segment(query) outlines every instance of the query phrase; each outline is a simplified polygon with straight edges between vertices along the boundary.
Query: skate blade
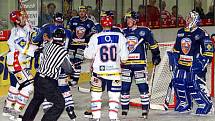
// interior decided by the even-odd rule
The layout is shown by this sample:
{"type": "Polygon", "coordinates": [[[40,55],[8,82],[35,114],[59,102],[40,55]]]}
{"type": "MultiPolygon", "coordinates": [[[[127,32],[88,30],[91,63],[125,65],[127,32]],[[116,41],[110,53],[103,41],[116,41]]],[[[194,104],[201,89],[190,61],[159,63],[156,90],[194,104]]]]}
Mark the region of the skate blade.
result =
{"type": "Polygon", "coordinates": [[[138,118],[144,119],[148,119],[148,116],[139,116],[138,118]]]}
{"type": "Polygon", "coordinates": [[[85,118],[92,118],[92,115],[84,115],[85,118]]]}
{"type": "Polygon", "coordinates": [[[22,119],[20,118],[16,118],[13,116],[12,115],[9,119],[12,121],[22,121],[22,119]]]}
{"type": "Polygon", "coordinates": [[[2,113],[2,116],[9,117],[13,116],[9,113],[2,113]]]}

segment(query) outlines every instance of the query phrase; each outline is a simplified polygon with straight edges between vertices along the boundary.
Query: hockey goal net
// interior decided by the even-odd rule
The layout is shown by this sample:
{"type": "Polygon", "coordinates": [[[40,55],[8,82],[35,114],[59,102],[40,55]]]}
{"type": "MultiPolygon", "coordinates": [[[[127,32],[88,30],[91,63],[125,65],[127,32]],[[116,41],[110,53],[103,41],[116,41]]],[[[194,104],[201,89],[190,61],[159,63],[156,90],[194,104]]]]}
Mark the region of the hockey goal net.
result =
{"type": "MultiPolygon", "coordinates": [[[[166,43],[159,43],[160,52],[161,56],[161,61],[159,65],[157,66],[156,66],[154,78],[153,83],[151,99],[151,104],[162,105],[164,102],[167,92],[168,87],[172,77],[172,73],[170,70],[169,66],[169,62],[168,58],[167,51],[172,50],[174,43],[175,42],[170,42],[166,43]]],[[[207,77],[206,76],[207,81],[207,85],[209,90],[212,97],[214,97],[214,58],[212,62],[207,68],[208,68],[207,77]]],[[[169,108],[173,108],[175,105],[174,91],[171,92],[171,97],[170,101],[169,108]]],[[[131,100],[131,105],[136,106],[141,106],[139,99],[140,98],[136,98],[131,100]]],[[[151,73],[149,68],[149,78],[153,78],[150,75],[151,73]]]]}

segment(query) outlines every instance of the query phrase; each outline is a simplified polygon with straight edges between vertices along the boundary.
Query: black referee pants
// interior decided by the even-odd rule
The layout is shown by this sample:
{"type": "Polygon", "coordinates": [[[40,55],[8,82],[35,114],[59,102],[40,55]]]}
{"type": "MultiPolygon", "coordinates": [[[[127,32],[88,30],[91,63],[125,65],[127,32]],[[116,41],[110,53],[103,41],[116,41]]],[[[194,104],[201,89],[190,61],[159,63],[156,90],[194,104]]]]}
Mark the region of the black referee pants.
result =
{"type": "Polygon", "coordinates": [[[56,80],[48,78],[44,78],[38,75],[40,74],[38,72],[35,77],[34,84],[34,94],[33,98],[27,108],[22,119],[22,121],[33,121],[35,118],[40,106],[44,100],[46,98],[48,102],[52,102],[54,104],[44,115],[41,120],[42,121],[57,121],[57,120],[60,116],[64,110],[65,106],[65,102],[63,96],[60,92],[57,86],[56,80]]]}

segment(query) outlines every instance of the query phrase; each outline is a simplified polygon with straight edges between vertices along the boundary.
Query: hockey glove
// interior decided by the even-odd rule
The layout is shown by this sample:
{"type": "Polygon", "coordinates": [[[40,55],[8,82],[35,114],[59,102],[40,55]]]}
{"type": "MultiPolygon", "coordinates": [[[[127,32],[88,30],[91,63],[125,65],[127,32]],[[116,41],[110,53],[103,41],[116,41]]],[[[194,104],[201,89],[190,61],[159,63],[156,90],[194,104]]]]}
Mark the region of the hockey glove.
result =
{"type": "Polygon", "coordinates": [[[152,61],[154,65],[158,65],[159,64],[161,60],[160,55],[153,55],[152,60],[152,61]]]}
{"type": "Polygon", "coordinates": [[[193,64],[191,68],[191,71],[197,74],[199,73],[203,73],[201,72],[204,71],[207,66],[209,62],[209,59],[205,58],[207,57],[202,56],[198,57],[195,61],[194,59],[193,64]]]}

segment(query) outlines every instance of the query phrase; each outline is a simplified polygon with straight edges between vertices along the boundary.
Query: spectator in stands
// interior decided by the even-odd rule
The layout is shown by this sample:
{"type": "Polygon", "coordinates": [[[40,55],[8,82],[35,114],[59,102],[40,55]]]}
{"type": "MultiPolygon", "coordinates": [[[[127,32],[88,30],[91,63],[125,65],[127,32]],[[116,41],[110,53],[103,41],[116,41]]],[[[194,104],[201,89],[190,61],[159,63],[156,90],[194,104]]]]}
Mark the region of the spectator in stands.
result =
{"type": "Polygon", "coordinates": [[[101,11],[100,10],[102,10],[103,0],[96,0],[96,7],[93,11],[93,15],[96,19],[96,21],[99,21],[100,19],[100,13],[101,11]],[[100,6],[100,9],[99,8],[100,6]]]}
{"type": "Polygon", "coordinates": [[[63,22],[67,23],[72,17],[77,16],[78,16],[78,14],[77,10],[73,9],[75,10],[69,9],[68,9],[66,14],[65,17],[65,21],[63,22]]]}
{"type": "Polygon", "coordinates": [[[205,18],[204,10],[202,8],[202,1],[200,0],[195,0],[195,9],[194,10],[198,13],[199,13],[200,18],[203,19],[205,18]]]}
{"type": "MultiPolygon", "coordinates": [[[[176,20],[177,12],[178,10],[176,9],[178,9],[176,5],[175,4],[172,8],[171,20],[175,22],[176,24],[176,20]]],[[[184,21],[183,17],[179,14],[178,15],[178,20],[180,21],[184,21]]]]}
{"type": "Polygon", "coordinates": [[[214,9],[212,4],[210,7],[209,5],[209,11],[206,15],[206,18],[209,19],[213,19],[214,17],[214,9]]]}
{"type": "Polygon", "coordinates": [[[166,6],[166,2],[164,1],[162,1],[161,4],[161,17],[162,21],[170,21],[171,17],[171,15],[166,9],[165,11],[166,6]]]}
{"type": "Polygon", "coordinates": [[[42,22],[45,23],[52,23],[53,21],[53,16],[55,12],[56,6],[54,3],[49,3],[47,6],[47,13],[45,13],[44,17],[42,22]]]}
{"type": "Polygon", "coordinates": [[[42,6],[41,12],[42,10],[41,15],[40,17],[39,15],[39,21],[40,19],[39,26],[45,25],[43,24],[48,23],[48,19],[47,8],[46,4],[43,3],[42,6]]]}
{"type": "Polygon", "coordinates": [[[141,22],[145,22],[146,20],[145,11],[145,7],[143,5],[139,5],[138,10],[139,20],[140,24],[141,22]]]}
{"type": "Polygon", "coordinates": [[[95,23],[96,23],[96,19],[93,15],[93,13],[92,6],[87,6],[87,15],[89,19],[90,19],[95,23]]]}
{"type": "Polygon", "coordinates": [[[156,0],[149,0],[149,5],[147,5],[147,21],[155,22],[153,21],[159,21],[160,15],[159,9],[155,6],[156,2],[156,0]]]}

